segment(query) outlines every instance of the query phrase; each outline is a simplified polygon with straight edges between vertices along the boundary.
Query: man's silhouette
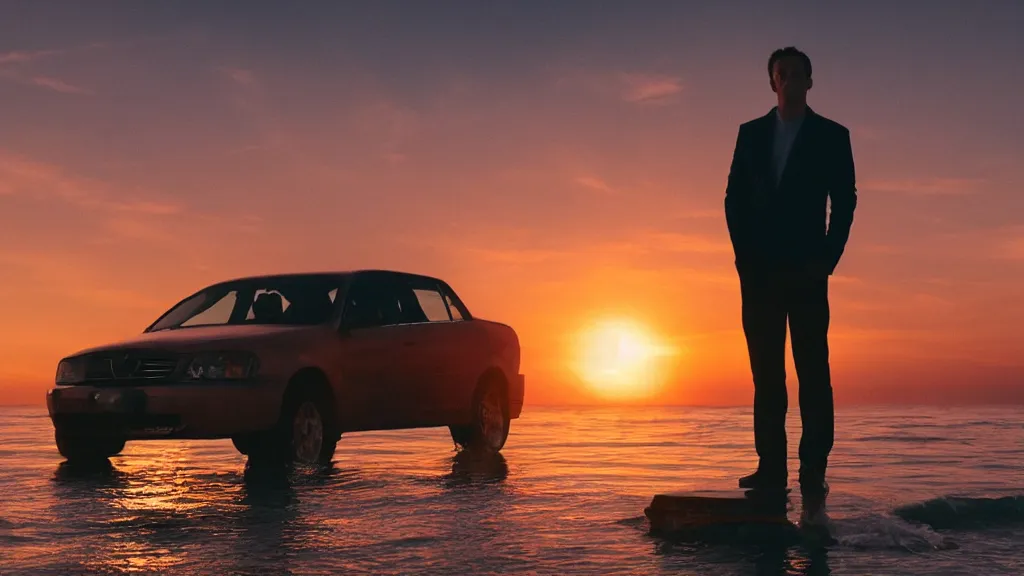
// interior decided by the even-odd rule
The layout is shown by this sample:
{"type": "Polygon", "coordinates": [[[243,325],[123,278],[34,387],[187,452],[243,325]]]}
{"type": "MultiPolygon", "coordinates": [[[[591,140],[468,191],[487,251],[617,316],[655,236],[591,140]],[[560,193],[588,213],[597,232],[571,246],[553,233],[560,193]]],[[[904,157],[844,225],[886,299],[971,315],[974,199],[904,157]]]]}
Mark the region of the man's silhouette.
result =
{"type": "Polygon", "coordinates": [[[759,463],[756,472],[739,480],[740,488],[774,491],[784,489],[788,481],[785,421],[788,406],[785,367],[785,345],[788,321],[799,388],[799,404],[803,429],[799,447],[801,493],[823,497],[827,492],[825,473],[835,431],[827,336],[829,322],[828,281],[845,249],[857,200],[849,129],[814,112],[806,105],[806,93],[812,86],[810,58],[795,48],[789,47],[772,52],[768,62],[769,81],[778,103],[768,114],[740,125],[726,188],[725,212],[741,288],[742,319],[754,384],[754,432],[759,463]],[[831,214],[826,219],[827,201],[831,201],[831,214]]]}

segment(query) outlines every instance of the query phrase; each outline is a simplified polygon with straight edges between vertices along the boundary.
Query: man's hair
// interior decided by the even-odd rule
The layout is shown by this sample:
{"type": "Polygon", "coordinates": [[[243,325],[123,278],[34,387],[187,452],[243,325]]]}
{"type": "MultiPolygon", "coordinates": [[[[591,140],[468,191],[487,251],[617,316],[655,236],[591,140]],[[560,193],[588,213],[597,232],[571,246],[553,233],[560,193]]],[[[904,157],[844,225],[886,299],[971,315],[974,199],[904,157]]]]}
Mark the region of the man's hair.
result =
{"type": "Polygon", "coordinates": [[[773,68],[776,61],[785,57],[797,57],[801,59],[808,78],[812,77],[812,66],[809,57],[803,52],[792,46],[788,46],[774,51],[771,55],[768,61],[768,73],[770,78],[773,73],[773,68]]]}

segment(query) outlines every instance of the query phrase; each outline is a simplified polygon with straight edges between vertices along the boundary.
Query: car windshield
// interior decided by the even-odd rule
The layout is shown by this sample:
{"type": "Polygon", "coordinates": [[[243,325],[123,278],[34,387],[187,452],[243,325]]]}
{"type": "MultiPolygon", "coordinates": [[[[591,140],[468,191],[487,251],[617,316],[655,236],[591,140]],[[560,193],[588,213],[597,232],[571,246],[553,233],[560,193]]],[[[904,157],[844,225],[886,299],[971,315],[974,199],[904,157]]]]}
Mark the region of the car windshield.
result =
{"type": "Polygon", "coordinates": [[[180,303],[163,315],[148,331],[155,331],[202,326],[247,325],[259,324],[294,325],[313,325],[328,322],[333,315],[339,287],[342,280],[339,276],[299,275],[291,276],[240,280],[215,285],[203,290],[180,303]]]}

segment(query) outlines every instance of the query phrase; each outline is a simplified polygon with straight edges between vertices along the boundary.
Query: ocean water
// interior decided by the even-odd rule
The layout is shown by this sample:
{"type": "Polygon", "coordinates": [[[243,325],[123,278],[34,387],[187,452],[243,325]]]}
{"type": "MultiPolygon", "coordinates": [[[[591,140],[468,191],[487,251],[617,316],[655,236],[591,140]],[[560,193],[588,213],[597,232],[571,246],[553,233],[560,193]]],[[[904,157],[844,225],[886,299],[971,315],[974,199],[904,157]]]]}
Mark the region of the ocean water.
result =
{"type": "MultiPolygon", "coordinates": [[[[1024,420],[1020,408],[857,408],[837,411],[837,438],[830,469],[832,545],[811,538],[678,541],[652,536],[642,511],[656,492],[735,486],[735,479],[754,465],[750,410],[670,408],[562,409],[527,407],[498,459],[456,455],[446,429],[351,434],[340,441],[332,469],[316,474],[277,474],[250,470],[228,441],[149,441],[132,443],[107,466],[89,470],[70,468],[56,452],[45,408],[0,410],[0,575],[95,574],[616,574],[1024,574],[1024,420]]],[[[794,411],[789,424],[792,457],[799,435],[799,418],[794,411]]],[[[799,519],[799,494],[794,490],[792,520],[799,519]]]]}

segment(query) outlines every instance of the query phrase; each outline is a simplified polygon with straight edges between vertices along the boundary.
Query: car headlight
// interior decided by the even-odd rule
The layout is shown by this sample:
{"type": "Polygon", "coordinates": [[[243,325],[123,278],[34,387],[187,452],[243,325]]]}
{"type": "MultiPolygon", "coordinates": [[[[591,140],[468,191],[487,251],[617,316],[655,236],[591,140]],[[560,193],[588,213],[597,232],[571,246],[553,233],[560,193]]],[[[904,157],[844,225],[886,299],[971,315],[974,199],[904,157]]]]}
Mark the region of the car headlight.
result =
{"type": "Polygon", "coordinates": [[[186,372],[187,377],[194,380],[236,380],[248,378],[255,374],[258,364],[256,356],[250,353],[238,352],[225,352],[219,353],[203,354],[195,357],[190,363],[186,372]]]}
{"type": "Polygon", "coordinates": [[[58,364],[55,380],[56,384],[60,385],[79,384],[85,382],[86,368],[86,363],[84,358],[67,358],[61,360],[58,364]]]}

